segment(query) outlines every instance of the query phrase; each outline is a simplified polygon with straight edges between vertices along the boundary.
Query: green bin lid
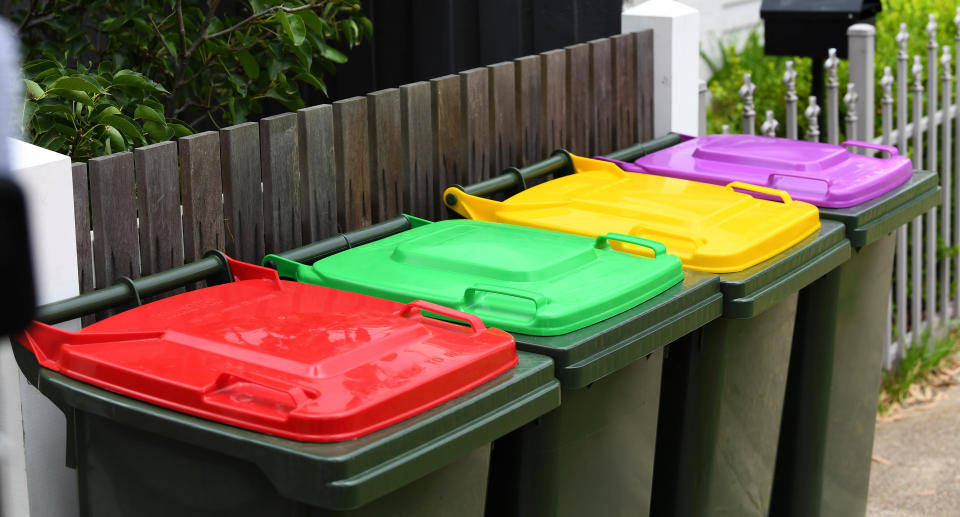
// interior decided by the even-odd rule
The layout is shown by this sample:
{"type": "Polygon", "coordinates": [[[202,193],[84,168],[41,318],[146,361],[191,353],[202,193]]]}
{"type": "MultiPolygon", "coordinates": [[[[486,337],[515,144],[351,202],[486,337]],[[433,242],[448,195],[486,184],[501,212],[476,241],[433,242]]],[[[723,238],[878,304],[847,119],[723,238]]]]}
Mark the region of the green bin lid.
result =
{"type": "Polygon", "coordinates": [[[478,315],[489,325],[509,331],[541,336],[565,334],[613,316],[642,303],[683,280],[680,260],[667,252],[661,243],[626,235],[612,234],[592,238],[526,227],[471,220],[450,220],[433,223],[417,220],[412,229],[324,258],[309,266],[271,255],[263,260],[275,262],[281,276],[305,282],[403,302],[421,299],[478,315]],[[623,241],[653,249],[654,259],[610,249],[609,240],[623,241]]]}

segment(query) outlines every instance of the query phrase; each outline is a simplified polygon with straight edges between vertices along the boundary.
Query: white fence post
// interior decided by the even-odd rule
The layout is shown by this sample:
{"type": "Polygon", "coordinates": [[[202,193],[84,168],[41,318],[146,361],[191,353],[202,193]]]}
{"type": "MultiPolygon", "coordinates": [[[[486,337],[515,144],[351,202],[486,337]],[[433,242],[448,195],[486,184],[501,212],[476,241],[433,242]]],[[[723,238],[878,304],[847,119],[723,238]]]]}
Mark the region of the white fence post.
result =
{"type": "MultiPolygon", "coordinates": [[[[65,466],[66,425],[64,416],[53,404],[28,383],[17,368],[8,339],[4,337],[0,339],[0,432],[9,443],[0,478],[0,514],[13,517],[30,516],[68,517],[77,514],[76,473],[65,466]]],[[[11,171],[23,191],[26,204],[37,299],[38,303],[47,303],[79,294],[79,288],[74,224],[72,176],[70,158],[11,138],[9,148],[12,160],[11,171]]],[[[59,325],[72,330],[79,329],[79,320],[59,325]]]]}
{"type": "MultiPolygon", "coordinates": [[[[938,64],[938,47],[936,36],[938,26],[935,19],[935,15],[929,14],[926,29],[928,34],[927,55],[927,129],[927,170],[939,173],[937,147],[938,143],[937,130],[938,80],[937,76],[938,64]]],[[[937,222],[938,206],[934,206],[926,213],[925,242],[926,306],[926,314],[931,336],[935,339],[939,338],[939,323],[936,288],[937,280],[936,258],[937,235],[936,230],[937,222]]]]}
{"type": "Polygon", "coordinates": [[[672,131],[693,135],[698,133],[699,127],[699,11],[674,0],[650,0],[622,12],[621,32],[631,32],[653,28],[654,34],[654,134],[659,135],[672,131]]]}
{"type": "Polygon", "coordinates": [[[831,144],[839,144],[839,89],[838,68],[840,61],[836,54],[836,48],[830,48],[828,51],[828,57],[825,61],[824,68],[827,77],[826,82],[826,141],[831,144]]]}
{"type": "Polygon", "coordinates": [[[856,133],[858,139],[869,142],[874,139],[874,82],[875,66],[874,62],[876,31],[875,26],[868,24],[854,24],[848,28],[847,32],[849,45],[849,81],[855,84],[859,97],[856,112],[856,133]]]}
{"type": "MultiPolygon", "coordinates": [[[[954,203],[958,205],[954,207],[954,228],[953,240],[954,244],[960,244],[960,113],[955,118],[955,128],[957,139],[954,145],[954,203]]],[[[954,22],[956,33],[954,50],[956,54],[954,62],[956,79],[955,84],[955,103],[960,104],[960,7],[957,7],[954,22]]],[[[955,299],[952,308],[955,315],[960,316],[960,280],[954,293],[955,299]]],[[[954,259],[955,272],[960,279],[960,253],[954,259]]],[[[946,169],[947,175],[951,172],[946,169]]]]}
{"type": "Polygon", "coordinates": [[[742,115],[742,133],[752,135],[755,131],[755,119],[756,113],[753,100],[753,96],[757,87],[752,82],[752,77],[749,72],[744,75],[744,82],[738,92],[743,102],[742,115]]]}
{"type": "Polygon", "coordinates": [[[849,140],[856,140],[858,133],[858,120],[857,112],[860,105],[859,100],[859,95],[853,82],[847,84],[847,91],[843,98],[843,102],[847,109],[845,120],[846,124],[846,138],[849,140]]]}
{"type": "MultiPolygon", "coordinates": [[[[921,215],[916,217],[911,225],[911,246],[912,266],[911,274],[913,289],[913,295],[911,299],[911,329],[912,338],[908,346],[920,341],[923,331],[929,322],[923,321],[922,306],[923,228],[923,221],[924,217],[921,215]]],[[[921,168],[923,163],[923,139],[921,119],[924,87],[922,81],[923,67],[920,56],[914,56],[914,61],[910,71],[913,77],[913,84],[911,89],[913,93],[913,149],[912,162],[915,168],[921,168]]]]}
{"type": "Polygon", "coordinates": [[[700,79],[698,86],[699,101],[698,122],[698,136],[705,136],[707,133],[707,111],[709,99],[709,90],[706,81],[700,79]]]}
{"type": "Polygon", "coordinates": [[[808,106],[804,111],[804,115],[807,121],[808,127],[806,135],[808,140],[814,142],[818,142],[820,134],[819,129],[818,120],[821,109],[818,105],[816,96],[810,95],[808,106]]]}
{"type": "Polygon", "coordinates": [[[779,127],[779,122],[775,119],[773,110],[767,110],[765,114],[765,119],[761,126],[761,134],[766,136],[775,137],[777,130],[779,127]]]}
{"type": "MultiPolygon", "coordinates": [[[[896,286],[895,293],[897,309],[896,326],[899,335],[894,338],[898,346],[892,353],[892,360],[887,364],[887,368],[891,368],[894,362],[898,361],[904,356],[908,330],[907,273],[908,251],[907,224],[897,229],[896,260],[896,286]]],[[[907,73],[908,56],[907,51],[907,44],[909,37],[905,23],[901,23],[896,39],[898,47],[897,60],[897,77],[896,81],[897,91],[895,106],[897,114],[896,118],[898,130],[897,144],[901,155],[907,156],[907,114],[908,110],[907,89],[908,84],[907,73]]]]}
{"type": "Polygon", "coordinates": [[[785,136],[789,139],[797,139],[797,108],[798,98],[796,90],[796,85],[797,73],[794,68],[794,64],[792,60],[788,60],[785,64],[785,70],[782,80],[786,88],[785,103],[785,115],[786,125],[785,136]]]}
{"type": "MultiPolygon", "coordinates": [[[[952,198],[951,177],[951,132],[952,128],[948,116],[952,95],[951,55],[949,46],[943,45],[942,50],[942,56],[940,61],[942,70],[941,105],[943,112],[941,151],[941,177],[942,199],[940,213],[941,217],[940,226],[941,238],[945,247],[950,247],[952,238],[951,231],[952,198]]],[[[940,285],[940,301],[941,321],[944,327],[944,335],[949,332],[951,280],[951,260],[945,259],[940,261],[939,281],[940,285]]],[[[938,135],[934,134],[930,137],[936,139],[938,135]]]]}

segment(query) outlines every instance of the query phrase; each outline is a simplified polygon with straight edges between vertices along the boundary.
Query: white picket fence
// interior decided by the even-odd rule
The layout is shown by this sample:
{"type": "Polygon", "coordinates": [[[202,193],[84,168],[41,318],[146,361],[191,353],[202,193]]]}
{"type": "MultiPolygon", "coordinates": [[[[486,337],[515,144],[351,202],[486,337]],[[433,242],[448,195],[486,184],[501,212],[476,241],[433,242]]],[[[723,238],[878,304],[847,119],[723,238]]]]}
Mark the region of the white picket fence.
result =
{"type": "MultiPolygon", "coordinates": [[[[954,23],[958,28],[955,46],[938,46],[936,35],[939,28],[931,13],[925,29],[929,39],[926,56],[908,56],[906,49],[909,36],[906,24],[901,24],[896,40],[900,49],[896,56],[875,56],[876,31],[872,25],[856,24],[848,28],[850,82],[841,98],[837,70],[840,61],[832,51],[825,62],[825,130],[822,135],[818,122],[821,108],[816,97],[810,96],[802,113],[807,122],[806,140],[839,143],[840,101],[846,106],[845,127],[846,138],[897,146],[903,156],[910,154],[915,168],[938,172],[942,189],[942,203],[897,230],[896,260],[884,351],[884,367],[889,369],[905,356],[906,348],[922,341],[920,337],[929,332],[932,342],[947,335],[956,315],[960,314],[960,255],[938,259],[938,238],[944,250],[960,242],[960,161],[960,119],[956,102],[960,102],[960,20],[959,6],[954,23]],[[885,67],[880,83],[881,105],[881,136],[874,136],[874,66],[885,67]],[[909,103],[908,89],[912,95],[912,108],[909,103]],[[951,279],[958,285],[953,289],[951,279]]],[[[774,119],[773,110],[766,110],[760,129],[761,134],[797,139],[799,98],[796,92],[796,72],[789,60],[783,73],[785,113],[785,124],[774,119]]],[[[743,100],[742,133],[754,134],[757,117],[753,99],[756,89],[748,73],[739,92],[743,100]]],[[[705,81],[700,83],[700,135],[706,134],[708,92],[705,81]]]]}

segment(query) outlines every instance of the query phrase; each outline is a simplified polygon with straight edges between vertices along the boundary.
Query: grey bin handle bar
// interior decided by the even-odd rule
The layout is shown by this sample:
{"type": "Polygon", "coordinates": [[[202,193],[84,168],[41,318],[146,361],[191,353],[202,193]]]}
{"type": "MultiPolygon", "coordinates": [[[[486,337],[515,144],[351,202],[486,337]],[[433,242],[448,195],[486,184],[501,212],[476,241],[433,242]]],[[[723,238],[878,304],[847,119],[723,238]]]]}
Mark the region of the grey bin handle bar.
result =
{"type": "MultiPolygon", "coordinates": [[[[553,152],[550,157],[522,168],[507,168],[499,175],[484,181],[467,186],[453,185],[469,195],[482,196],[508,191],[519,191],[526,190],[526,181],[551,173],[570,174],[575,173],[569,151],[560,149],[553,152]]],[[[679,144],[683,141],[683,137],[676,133],[669,133],[661,137],[645,142],[638,143],[623,149],[607,154],[606,157],[622,161],[630,161],[645,155],[679,144]]],[[[456,205],[456,199],[448,200],[448,205],[456,205]]]]}
{"type": "Polygon", "coordinates": [[[99,311],[118,307],[132,303],[138,305],[142,298],[168,291],[201,280],[217,283],[225,283],[233,280],[227,259],[221,252],[213,250],[207,252],[204,258],[195,262],[136,279],[122,278],[112,286],[41,306],[37,308],[35,319],[48,324],[55,324],[99,311]]]}
{"type": "MultiPolygon", "coordinates": [[[[312,243],[298,248],[273,254],[293,261],[304,263],[315,261],[321,258],[398,233],[408,230],[412,228],[411,220],[405,216],[399,216],[376,224],[312,243]]],[[[264,262],[264,266],[276,269],[276,265],[269,260],[264,262]]]]}

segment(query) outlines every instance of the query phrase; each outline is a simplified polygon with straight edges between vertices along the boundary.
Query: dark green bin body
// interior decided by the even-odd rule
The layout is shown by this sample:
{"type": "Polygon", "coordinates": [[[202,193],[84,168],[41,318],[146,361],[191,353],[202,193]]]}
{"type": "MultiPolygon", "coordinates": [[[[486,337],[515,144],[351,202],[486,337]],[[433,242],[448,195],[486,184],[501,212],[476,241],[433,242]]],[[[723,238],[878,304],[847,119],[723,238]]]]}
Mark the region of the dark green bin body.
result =
{"type": "Polygon", "coordinates": [[[866,203],[845,209],[821,209],[821,219],[843,222],[853,249],[851,259],[800,292],[794,343],[788,379],[771,515],[804,517],[833,516],[857,517],[865,515],[878,397],[882,376],[882,348],[884,344],[895,249],[894,230],[936,205],[940,198],[937,174],[916,170],[905,184],[866,203]]]}
{"type": "Polygon", "coordinates": [[[515,334],[518,349],[552,356],[562,387],[560,407],[493,443],[487,510],[487,516],[518,515],[524,516],[647,515],[650,504],[664,346],[716,319],[723,309],[716,276],[687,271],[683,284],[672,287],[660,295],[628,311],[575,332],[549,337],[515,334]]]}
{"type": "Polygon", "coordinates": [[[491,440],[496,439],[558,406],[560,390],[550,358],[519,352],[519,366],[462,396],[402,422],[354,440],[332,443],[297,442],[194,417],[100,389],[38,366],[31,353],[15,343],[16,358],[31,382],[66,413],[68,420],[68,461],[77,469],[81,515],[95,517],[132,516],[349,516],[483,515],[491,440]]]}
{"type": "MultiPolygon", "coordinates": [[[[717,276],[705,273],[685,272],[684,281],[639,305],[601,321],[562,335],[536,336],[513,332],[518,350],[552,357],[561,388],[561,406],[495,442],[492,451],[486,514],[491,516],[620,515],[647,515],[650,502],[663,350],[665,346],[721,316],[723,305],[717,276]]],[[[409,224],[398,218],[368,229],[363,235],[355,232],[279,254],[292,260],[307,261],[409,229],[409,224]]]]}
{"type": "Polygon", "coordinates": [[[850,246],[841,223],[825,220],[818,232],[778,256],[744,271],[718,275],[723,296],[723,316],[668,347],[663,369],[651,516],[705,516],[709,515],[766,516],[769,509],[797,303],[797,292],[849,259],[850,246]]]}

